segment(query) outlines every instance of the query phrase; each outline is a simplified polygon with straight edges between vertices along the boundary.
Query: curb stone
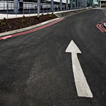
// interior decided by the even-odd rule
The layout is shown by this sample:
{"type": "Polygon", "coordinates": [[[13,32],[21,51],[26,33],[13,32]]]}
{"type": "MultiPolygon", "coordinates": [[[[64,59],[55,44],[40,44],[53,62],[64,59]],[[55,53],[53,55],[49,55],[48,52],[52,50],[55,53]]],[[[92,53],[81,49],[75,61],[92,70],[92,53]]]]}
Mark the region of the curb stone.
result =
{"type": "MultiPolygon", "coordinates": [[[[60,11],[60,12],[55,12],[55,15],[58,16],[59,18],[55,18],[56,19],[49,20],[32,26],[30,26],[25,28],[17,29],[12,31],[4,32],[3,33],[0,33],[0,37],[6,36],[11,34],[15,34],[15,33],[24,32],[24,31],[30,30],[52,22],[60,19],[63,18],[63,17],[58,16],[56,13],[60,13],[61,14],[61,13],[65,13],[65,12],[73,12],[74,11],[82,10],[85,9],[85,8],[81,8],[82,9],[68,10],[68,11],[60,11]]],[[[47,14],[46,12],[45,14],[47,14]]],[[[87,9],[87,8],[86,8],[87,9]]],[[[51,13],[51,12],[50,12],[51,13]]]]}
{"type": "Polygon", "coordinates": [[[35,25],[24,28],[19,29],[11,31],[0,33],[0,37],[2,37],[8,35],[17,33],[22,32],[36,28],[41,26],[55,21],[60,19],[62,18],[54,18],[56,19],[49,20],[35,25]]]}

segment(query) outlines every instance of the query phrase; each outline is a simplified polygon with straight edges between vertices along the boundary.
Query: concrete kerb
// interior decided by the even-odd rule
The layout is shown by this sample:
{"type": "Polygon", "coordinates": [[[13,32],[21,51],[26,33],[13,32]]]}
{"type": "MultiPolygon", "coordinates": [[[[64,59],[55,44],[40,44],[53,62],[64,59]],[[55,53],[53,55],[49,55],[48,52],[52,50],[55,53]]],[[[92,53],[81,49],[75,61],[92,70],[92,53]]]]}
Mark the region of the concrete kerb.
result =
{"type": "Polygon", "coordinates": [[[75,11],[88,9],[89,8],[79,8],[81,9],[76,9],[64,11],[54,12],[55,13],[61,13],[70,12],[74,12],[75,11]]]}
{"type": "MultiPolygon", "coordinates": [[[[64,11],[54,12],[59,18],[54,19],[46,21],[36,25],[31,26],[24,28],[11,31],[0,33],[0,36],[4,36],[17,33],[22,32],[36,28],[41,26],[52,22],[58,20],[62,18],[58,16],[57,13],[62,14],[63,13],[70,12],[74,12],[75,11],[87,9],[88,8],[80,8],[82,9],[77,9],[64,11]]],[[[44,15],[48,14],[52,14],[52,12],[48,12],[50,13],[43,13],[44,15]]],[[[33,15],[31,15],[28,17],[38,15],[36,14],[33,15]]],[[[40,16],[42,14],[41,12],[40,16]]],[[[21,15],[20,17],[22,17],[21,15]]],[[[13,18],[12,16],[11,18],[13,18]]],[[[17,18],[18,18],[18,17],[17,16],[17,18]]]]}
{"type": "Polygon", "coordinates": [[[55,12],[55,14],[59,17],[66,17],[74,15],[78,13],[80,13],[84,11],[85,10],[89,10],[89,8],[80,8],[82,9],[77,9],[65,11],[55,12]]]}
{"type": "Polygon", "coordinates": [[[36,28],[41,26],[55,21],[60,19],[62,18],[54,18],[56,19],[49,20],[36,25],[31,26],[24,28],[15,30],[2,33],[0,33],[0,37],[2,37],[8,35],[17,33],[22,32],[36,28]]]}

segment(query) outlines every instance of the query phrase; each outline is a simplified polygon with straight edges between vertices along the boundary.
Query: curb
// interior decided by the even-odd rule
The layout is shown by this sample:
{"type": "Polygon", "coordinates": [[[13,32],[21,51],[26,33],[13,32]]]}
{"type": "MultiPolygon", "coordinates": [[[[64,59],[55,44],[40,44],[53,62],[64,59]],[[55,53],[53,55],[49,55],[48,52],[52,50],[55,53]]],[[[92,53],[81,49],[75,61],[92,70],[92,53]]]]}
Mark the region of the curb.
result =
{"type": "MultiPolygon", "coordinates": [[[[13,34],[22,32],[26,31],[39,27],[43,25],[45,25],[52,22],[56,21],[63,18],[64,17],[59,17],[57,14],[57,13],[62,14],[60,13],[70,12],[74,12],[75,11],[87,9],[88,8],[80,8],[82,9],[77,9],[65,11],[54,12],[55,14],[56,15],[60,18],[57,18],[43,22],[35,25],[23,28],[19,29],[18,29],[11,31],[0,33],[0,37],[1,37],[13,34]]],[[[45,14],[47,14],[46,12],[45,14]]],[[[51,12],[50,11],[50,13],[51,13],[51,12]]]]}
{"type": "Polygon", "coordinates": [[[87,10],[89,8],[79,8],[81,9],[76,9],[64,11],[53,12],[56,13],[61,13],[72,12],[81,10],[85,10],[86,9],[87,10]]]}
{"type": "MultiPolygon", "coordinates": [[[[11,34],[5,36],[1,36],[0,39],[1,40],[3,40],[14,37],[27,34],[33,32],[40,30],[55,24],[65,19],[66,18],[61,18],[59,19],[54,19],[50,21],[52,22],[48,21],[50,22],[44,22],[39,25],[39,27],[33,27],[35,28],[30,27],[30,29],[25,31],[25,29],[22,33],[22,31],[17,33],[11,34]],[[55,21],[54,22],[54,20],[55,20],[55,21]]],[[[21,28],[21,30],[22,30],[22,29],[21,28]]]]}
{"type": "Polygon", "coordinates": [[[82,8],[80,9],[69,10],[65,11],[55,12],[55,15],[59,17],[67,17],[78,14],[84,12],[88,10],[92,10],[87,8],[82,8]]]}
{"type": "Polygon", "coordinates": [[[58,20],[62,18],[54,18],[56,19],[49,20],[35,25],[24,28],[19,29],[11,31],[0,33],[0,37],[2,37],[8,35],[22,32],[33,29],[39,27],[43,25],[46,25],[47,24],[58,20]]]}

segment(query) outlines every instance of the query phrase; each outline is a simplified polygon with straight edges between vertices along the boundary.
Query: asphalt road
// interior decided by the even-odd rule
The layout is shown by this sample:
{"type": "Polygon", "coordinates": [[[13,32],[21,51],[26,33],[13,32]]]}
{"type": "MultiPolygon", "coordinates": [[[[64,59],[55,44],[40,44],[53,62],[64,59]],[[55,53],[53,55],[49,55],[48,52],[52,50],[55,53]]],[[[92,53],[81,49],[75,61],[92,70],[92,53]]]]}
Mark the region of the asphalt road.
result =
{"type": "Polygon", "coordinates": [[[100,22],[106,21],[106,18],[103,12],[103,10],[99,10],[95,9],[79,14],[69,17],[62,21],[51,26],[38,31],[32,33],[3,40],[0,41],[0,106],[106,106],[106,33],[102,32],[96,28],[96,24],[100,22]],[[78,97],[76,89],[75,84],[73,73],[71,57],[71,54],[65,52],[66,49],[71,40],[73,40],[81,50],[82,54],[78,54],[78,58],[88,83],[93,94],[93,98],[82,97],[78,97]]]}

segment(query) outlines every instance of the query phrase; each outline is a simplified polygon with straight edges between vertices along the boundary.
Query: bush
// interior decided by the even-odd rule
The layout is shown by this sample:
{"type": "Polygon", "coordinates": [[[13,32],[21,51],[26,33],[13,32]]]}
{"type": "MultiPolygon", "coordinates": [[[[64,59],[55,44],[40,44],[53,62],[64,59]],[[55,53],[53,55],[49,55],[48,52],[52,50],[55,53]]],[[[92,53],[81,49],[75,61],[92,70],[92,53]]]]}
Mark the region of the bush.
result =
{"type": "Polygon", "coordinates": [[[52,14],[49,14],[49,18],[53,17],[52,16],[52,14]]]}
{"type": "Polygon", "coordinates": [[[24,18],[25,18],[24,14],[23,17],[24,18]]]}
{"type": "Polygon", "coordinates": [[[22,23],[25,24],[26,22],[26,20],[24,19],[22,19],[22,23]]]}
{"type": "Polygon", "coordinates": [[[54,15],[53,11],[52,14],[53,15],[54,15]]]}
{"type": "Polygon", "coordinates": [[[4,17],[3,20],[4,21],[7,19],[4,17]]]}
{"type": "Polygon", "coordinates": [[[5,23],[1,21],[0,23],[1,27],[4,27],[5,25],[5,23]]]}
{"type": "Polygon", "coordinates": [[[6,18],[4,17],[0,22],[0,26],[3,27],[6,25],[5,22],[6,18]]]}

